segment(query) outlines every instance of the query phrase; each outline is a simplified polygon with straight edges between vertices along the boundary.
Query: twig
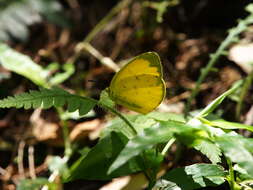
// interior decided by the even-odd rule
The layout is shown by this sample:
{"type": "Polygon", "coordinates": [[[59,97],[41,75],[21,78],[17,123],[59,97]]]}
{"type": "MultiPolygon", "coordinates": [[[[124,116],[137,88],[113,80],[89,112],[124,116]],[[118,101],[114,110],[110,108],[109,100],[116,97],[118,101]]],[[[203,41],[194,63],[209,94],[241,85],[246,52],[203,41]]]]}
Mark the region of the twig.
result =
{"type": "Polygon", "coordinates": [[[189,109],[190,111],[190,106],[193,99],[195,98],[199,91],[200,86],[219,58],[221,56],[225,53],[225,49],[232,43],[238,41],[238,35],[240,34],[247,29],[248,25],[252,24],[253,22],[253,13],[252,13],[243,20],[239,20],[238,24],[236,27],[229,30],[229,33],[225,40],[223,41],[217,50],[214,54],[211,54],[210,59],[206,67],[201,70],[201,74],[196,83],[196,85],[194,89],[193,88],[192,93],[190,97],[187,102],[185,111],[185,115],[188,115],[189,109]]]}
{"type": "Polygon", "coordinates": [[[19,178],[25,178],[24,168],[23,161],[24,151],[25,143],[22,139],[20,143],[19,142],[18,153],[18,159],[17,157],[18,165],[18,171],[21,177],[19,178]]]}
{"type": "Polygon", "coordinates": [[[111,68],[115,71],[117,71],[119,70],[118,66],[114,66],[116,65],[110,58],[102,56],[96,49],[92,47],[89,43],[105,26],[112,18],[124,8],[129,5],[132,1],[133,0],[121,0],[123,1],[119,1],[119,2],[116,6],[112,8],[108,14],[100,21],[86,37],[83,41],[77,44],[75,50],[76,48],[76,53],[66,61],[69,63],[74,63],[82,54],[83,48],[84,48],[95,57],[101,61],[101,63],[102,63],[111,68]]]}
{"type": "Polygon", "coordinates": [[[107,66],[113,70],[116,71],[118,71],[120,68],[117,64],[108,57],[105,57],[89,43],[84,42],[80,43],[79,43],[76,48],[78,53],[79,52],[84,49],[96,58],[103,64],[107,66]]]}
{"type": "Polygon", "coordinates": [[[31,178],[34,179],[36,178],[35,166],[34,161],[34,147],[33,145],[29,145],[28,149],[28,153],[29,167],[29,173],[31,178]]]}

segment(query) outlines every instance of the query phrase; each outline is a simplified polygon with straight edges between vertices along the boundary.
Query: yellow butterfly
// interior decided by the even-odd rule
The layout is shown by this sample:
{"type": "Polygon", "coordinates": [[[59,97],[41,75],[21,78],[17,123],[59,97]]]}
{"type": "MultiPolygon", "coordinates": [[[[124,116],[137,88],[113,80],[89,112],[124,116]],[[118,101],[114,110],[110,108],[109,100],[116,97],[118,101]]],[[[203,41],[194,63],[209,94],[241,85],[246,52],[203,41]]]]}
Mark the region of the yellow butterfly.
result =
{"type": "Polygon", "coordinates": [[[129,109],[141,113],[145,114],[155,109],[163,100],[165,96],[166,92],[165,83],[163,79],[162,66],[158,54],[154,52],[148,52],[140,55],[134,58],[121,69],[113,78],[110,85],[109,90],[109,95],[116,103],[128,108],[129,109]]]}

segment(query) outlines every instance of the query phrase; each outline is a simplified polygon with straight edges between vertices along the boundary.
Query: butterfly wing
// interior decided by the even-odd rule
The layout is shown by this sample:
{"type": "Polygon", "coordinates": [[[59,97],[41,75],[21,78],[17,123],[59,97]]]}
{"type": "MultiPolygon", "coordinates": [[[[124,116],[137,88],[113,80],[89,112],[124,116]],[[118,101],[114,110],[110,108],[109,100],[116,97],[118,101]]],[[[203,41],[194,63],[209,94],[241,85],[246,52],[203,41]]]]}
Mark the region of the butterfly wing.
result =
{"type": "Polygon", "coordinates": [[[126,107],[134,111],[142,113],[147,113],[155,109],[162,101],[165,95],[165,84],[162,77],[162,68],[159,57],[156,53],[152,52],[148,52],[136,57],[132,60],[119,71],[114,77],[110,85],[109,90],[111,98],[117,103],[126,107]]]}

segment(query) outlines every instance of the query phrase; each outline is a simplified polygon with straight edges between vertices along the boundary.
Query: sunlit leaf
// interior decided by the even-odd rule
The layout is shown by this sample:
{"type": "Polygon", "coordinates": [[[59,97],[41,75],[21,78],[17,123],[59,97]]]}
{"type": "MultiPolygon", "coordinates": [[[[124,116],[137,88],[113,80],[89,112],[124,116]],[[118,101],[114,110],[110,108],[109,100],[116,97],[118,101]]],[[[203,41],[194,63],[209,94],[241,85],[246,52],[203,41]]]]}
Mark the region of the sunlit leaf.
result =
{"type": "Polygon", "coordinates": [[[108,172],[110,173],[119,167],[133,157],[140,154],[143,151],[151,148],[155,145],[159,143],[164,143],[168,141],[175,135],[180,135],[180,133],[182,133],[189,134],[189,138],[193,134],[194,134],[194,131],[198,131],[200,129],[193,128],[184,124],[184,123],[172,121],[161,121],[161,122],[146,129],[135,137],[131,139],[120,153],[116,160],[113,163],[108,172]]]}
{"type": "Polygon", "coordinates": [[[165,187],[164,190],[192,190],[205,187],[212,186],[216,186],[221,184],[225,182],[225,179],[226,173],[222,167],[217,165],[209,164],[195,164],[193,165],[188,166],[181,168],[177,168],[172,170],[168,172],[162,177],[163,183],[163,184],[167,182],[170,186],[169,187],[165,187]],[[172,186],[172,184],[176,185],[177,186],[172,186]]]}
{"type": "Polygon", "coordinates": [[[21,75],[29,79],[37,85],[46,86],[47,82],[45,81],[49,74],[47,70],[45,70],[39,65],[35,63],[27,56],[17,52],[6,45],[2,43],[0,43],[0,64],[7,69],[11,71],[21,75]]]}
{"type": "Polygon", "coordinates": [[[226,157],[230,159],[233,163],[236,163],[243,169],[252,177],[253,177],[253,157],[252,153],[253,153],[252,147],[253,139],[247,139],[241,136],[237,135],[234,135],[226,134],[219,137],[216,137],[216,141],[215,141],[220,147],[226,157]]]}

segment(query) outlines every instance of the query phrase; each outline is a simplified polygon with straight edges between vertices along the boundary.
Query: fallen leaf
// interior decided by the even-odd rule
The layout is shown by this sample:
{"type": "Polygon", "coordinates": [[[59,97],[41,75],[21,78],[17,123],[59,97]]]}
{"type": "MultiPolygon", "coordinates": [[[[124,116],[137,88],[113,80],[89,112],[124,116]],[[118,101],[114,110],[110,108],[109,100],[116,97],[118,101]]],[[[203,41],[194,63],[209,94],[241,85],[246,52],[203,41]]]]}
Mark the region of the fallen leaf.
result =
{"type": "Polygon", "coordinates": [[[91,132],[95,131],[101,127],[101,121],[99,119],[95,119],[95,120],[83,122],[76,125],[70,133],[70,139],[71,141],[75,141],[88,137],[88,136],[91,132]]]}
{"type": "Polygon", "coordinates": [[[253,60],[253,45],[252,43],[250,44],[238,44],[232,47],[229,51],[229,56],[228,56],[230,60],[234,61],[237,65],[241,67],[243,71],[244,71],[247,73],[251,73],[253,69],[253,64],[252,66],[253,60]]]}

